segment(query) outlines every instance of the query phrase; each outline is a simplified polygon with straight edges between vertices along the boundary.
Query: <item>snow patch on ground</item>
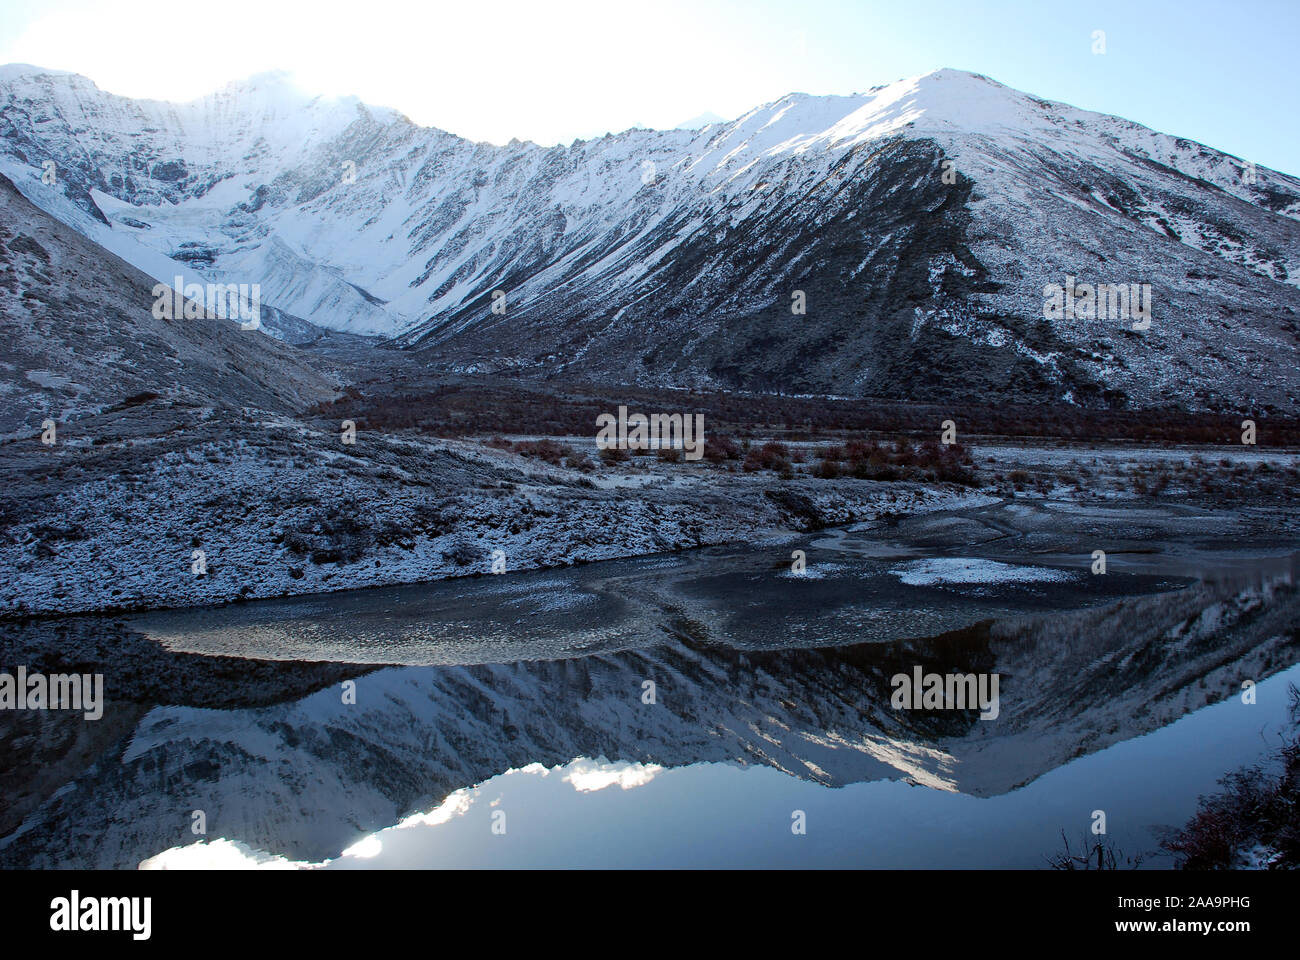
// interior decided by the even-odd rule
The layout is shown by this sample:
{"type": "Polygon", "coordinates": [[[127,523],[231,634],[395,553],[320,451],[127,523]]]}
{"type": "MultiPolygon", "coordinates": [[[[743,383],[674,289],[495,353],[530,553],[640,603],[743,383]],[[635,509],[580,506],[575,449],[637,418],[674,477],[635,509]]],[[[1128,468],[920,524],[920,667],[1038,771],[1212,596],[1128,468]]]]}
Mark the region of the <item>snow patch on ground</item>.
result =
{"type": "Polygon", "coordinates": [[[1068,572],[1046,567],[1019,566],[978,558],[928,558],[904,563],[890,570],[891,574],[909,586],[923,586],[943,584],[979,584],[1045,582],[1066,582],[1074,577],[1068,572]]]}

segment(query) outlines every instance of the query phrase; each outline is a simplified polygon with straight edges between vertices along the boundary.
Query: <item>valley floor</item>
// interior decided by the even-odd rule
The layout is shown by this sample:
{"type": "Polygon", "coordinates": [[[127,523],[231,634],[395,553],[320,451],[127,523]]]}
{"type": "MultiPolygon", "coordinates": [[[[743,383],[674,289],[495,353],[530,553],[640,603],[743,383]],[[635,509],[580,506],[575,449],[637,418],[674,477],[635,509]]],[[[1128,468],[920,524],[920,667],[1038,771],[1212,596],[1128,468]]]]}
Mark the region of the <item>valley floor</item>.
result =
{"type": "Polygon", "coordinates": [[[193,606],[575,564],[776,536],[841,524],[1026,498],[1099,503],[1144,500],[1234,507],[1242,536],[1291,533],[1294,512],[1275,509],[1292,505],[1300,484],[1300,460],[1294,452],[1245,447],[1093,446],[987,440],[968,446],[970,471],[965,484],[935,482],[917,468],[904,469],[897,480],[875,480],[822,469],[827,442],[786,442],[783,455],[763,460],[753,439],[730,460],[673,461],[646,454],[615,462],[600,458],[592,436],[508,441],[502,438],[441,439],[410,431],[360,431],[351,445],[318,424],[248,412],[235,424],[227,413],[156,402],[103,415],[81,435],[68,429],[53,448],[32,439],[5,442],[0,508],[0,616],[16,617],[193,606]]]}

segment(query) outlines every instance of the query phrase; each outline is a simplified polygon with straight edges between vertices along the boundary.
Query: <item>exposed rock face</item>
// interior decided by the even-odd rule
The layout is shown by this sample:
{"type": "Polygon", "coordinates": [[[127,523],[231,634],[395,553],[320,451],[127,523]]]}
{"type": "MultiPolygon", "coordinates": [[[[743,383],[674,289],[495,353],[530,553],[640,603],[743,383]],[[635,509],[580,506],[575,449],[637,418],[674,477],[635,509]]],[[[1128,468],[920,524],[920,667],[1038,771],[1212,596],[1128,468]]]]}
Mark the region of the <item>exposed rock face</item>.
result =
{"type": "Polygon", "coordinates": [[[0,73],[0,165],[32,200],[151,274],[261,283],[263,303],[326,328],[391,337],[446,368],[761,390],[943,400],[966,399],[1297,411],[1300,303],[1300,181],[1213,150],[1114,118],[1032,98],[975,75],[947,69],[850,97],[791,96],[703,130],[634,131],[562,147],[475,144],[352,100],[309,99],[269,74],[182,106],[129,100],[102,92],[84,78],[11,66],[0,73]],[[1044,317],[1045,286],[1150,285],[1150,327],[1134,330],[1133,317],[1044,317]],[[47,159],[59,172],[54,186],[39,180],[47,159]],[[795,291],[802,291],[807,313],[792,313],[795,291]]]}
{"type": "Polygon", "coordinates": [[[0,331],[4,339],[4,364],[0,371],[0,438],[36,433],[45,419],[55,420],[61,430],[82,416],[152,403],[235,410],[245,406],[285,414],[336,394],[336,383],[329,372],[259,330],[242,330],[234,323],[216,318],[170,319],[154,317],[153,279],[38,209],[21,196],[9,180],[0,175],[0,331]]]}

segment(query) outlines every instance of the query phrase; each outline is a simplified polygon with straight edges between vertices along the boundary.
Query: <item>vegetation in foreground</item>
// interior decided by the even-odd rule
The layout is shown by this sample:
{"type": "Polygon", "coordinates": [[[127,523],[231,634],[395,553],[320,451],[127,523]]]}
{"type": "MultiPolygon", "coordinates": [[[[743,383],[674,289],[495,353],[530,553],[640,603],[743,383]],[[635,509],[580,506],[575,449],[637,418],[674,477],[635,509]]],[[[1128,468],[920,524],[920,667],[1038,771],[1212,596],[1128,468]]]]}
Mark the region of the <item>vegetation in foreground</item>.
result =
{"type": "Polygon", "coordinates": [[[1251,868],[1277,870],[1300,870],[1300,690],[1292,685],[1290,714],[1292,725],[1274,761],[1233,771],[1219,781],[1223,789],[1217,794],[1200,799],[1198,812],[1186,825],[1163,840],[1161,847],[1174,855],[1178,868],[1190,870],[1217,870],[1251,868]]]}

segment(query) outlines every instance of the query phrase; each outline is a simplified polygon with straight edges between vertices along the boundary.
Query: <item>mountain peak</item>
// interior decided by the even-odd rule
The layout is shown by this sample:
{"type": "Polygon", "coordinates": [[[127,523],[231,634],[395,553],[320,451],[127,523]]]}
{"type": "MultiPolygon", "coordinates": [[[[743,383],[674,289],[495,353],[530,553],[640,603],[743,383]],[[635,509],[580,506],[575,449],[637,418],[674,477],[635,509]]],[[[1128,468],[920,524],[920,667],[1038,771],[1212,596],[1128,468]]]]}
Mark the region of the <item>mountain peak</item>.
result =
{"type": "Polygon", "coordinates": [[[0,65],[0,80],[6,80],[19,77],[34,76],[81,76],[71,71],[43,67],[31,64],[14,62],[8,64],[0,65]]]}
{"type": "Polygon", "coordinates": [[[99,88],[89,78],[71,71],[48,68],[25,63],[8,63],[0,66],[0,83],[13,83],[19,81],[41,81],[54,78],[80,86],[84,86],[98,90],[99,88]]]}
{"type": "MultiPolygon", "coordinates": [[[[1161,379],[1139,373],[1146,356],[1141,337],[1101,342],[1089,328],[1056,327],[1051,343],[1025,339],[998,317],[1039,324],[1045,289],[1097,262],[1103,272],[1083,282],[1157,287],[1157,336],[1169,335],[1164,318],[1176,317],[1189,345],[1224,342],[1223,316],[1250,301],[1242,338],[1267,328],[1271,349],[1291,349],[1276,314],[1299,309],[1300,183],[1258,167],[1246,182],[1240,161],[1125,120],[1046,101],[970,72],[946,67],[848,96],[792,93],[701,132],[636,129],[548,151],[517,139],[506,145],[477,144],[425,127],[389,128],[389,117],[351,99],[306,95],[283,70],[259,74],[189,104],[130,101],[60,78],[0,83],[0,102],[16,102],[0,165],[37,202],[164,282],[190,268],[213,280],[259,282],[265,305],[333,330],[388,336],[473,367],[488,349],[530,368],[564,352],[557,332],[575,296],[590,319],[565,344],[642,323],[667,330],[694,322],[701,302],[726,305],[717,315],[758,331],[774,295],[793,283],[818,284],[808,298],[852,305],[855,330],[886,330],[900,351],[939,335],[969,337],[989,384],[1011,363],[1019,399],[1066,396],[1148,402],[1154,396],[1228,397],[1238,381],[1281,407],[1295,391],[1290,373],[1260,387],[1248,376],[1199,373],[1191,363],[1167,365],[1161,379]],[[511,289],[511,330],[481,327],[485,291],[511,289]],[[901,269],[919,278],[901,307],[889,284],[901,269]],[[37,188],[46,158],[58,165],[60,190],[37,188]],[[1231,276],[1232,301],[1202,276],[1231,276]],[[82,117],[95,117],[95,137],[85,137],[82,117]]],[[[650,375],[746,386],[783,370],[783,358],[752,338],[754,365],[731,366],[735,338],[720,319],[711,343],[674,368],[653,356],[614,356],[600,372],[614,378],[633,361],[650,375]]],[[[799,375],[802,392],[921,391],[898,378],[903,353],[887,356],[873,333],[799,375]]],[[[1258,347],[1245,344],[1221,350],[1248,366],[1258,347]]],[[[937,366],[918,383],[947,383],[937,366]]],[[[581,363],[597,364],[583,342],[581,363]]]]}

